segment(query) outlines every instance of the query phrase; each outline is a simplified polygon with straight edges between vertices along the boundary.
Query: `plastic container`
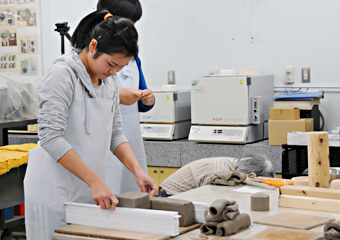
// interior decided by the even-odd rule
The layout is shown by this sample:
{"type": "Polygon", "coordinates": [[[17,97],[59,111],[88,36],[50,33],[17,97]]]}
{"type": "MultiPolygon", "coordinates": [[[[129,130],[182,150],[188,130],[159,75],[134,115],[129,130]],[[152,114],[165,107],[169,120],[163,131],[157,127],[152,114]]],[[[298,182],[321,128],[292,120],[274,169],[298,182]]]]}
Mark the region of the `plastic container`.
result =
{"type": "MultiPolygon", "coordinates": [[[[308,174],[303,172],[308,168],[308,146],[292,145],[283,144],[282,147],[283,150],[282,155],[282,179],[290,179],[294,177],[301,176],[308,176],[308,174]]],[[[330,146],[329,149],[330,167],[340,167],[340,147],[336,147],[330,146]]]]}
{"type": "Polygon", "coordinates": [[[11,207],[4,209],[4,220],[6,220],[14,217],[14,207],[11,207]]]}
{"type": "Polygon", "coordinates": [[[21,205],[14,206],[14,214],[17,215],[24,215],[25,213],[25,205],[23,204],[19,204],[21,205]]]}

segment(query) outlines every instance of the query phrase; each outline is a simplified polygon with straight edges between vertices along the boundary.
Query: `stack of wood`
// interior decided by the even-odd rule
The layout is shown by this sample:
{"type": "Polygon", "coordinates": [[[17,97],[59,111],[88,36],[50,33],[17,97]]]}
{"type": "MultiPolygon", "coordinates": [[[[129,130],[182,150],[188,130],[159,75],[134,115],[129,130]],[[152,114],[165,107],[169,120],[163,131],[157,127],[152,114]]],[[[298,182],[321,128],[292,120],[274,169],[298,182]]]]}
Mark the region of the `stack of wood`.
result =
{"type": "Polygon", "coordinates": [[[336,212],[340,212],[340,189],[330,189],[329,155],[328,132],[310,132],[308,138],[308,166],[309,186],[284,186],[280,188],[279,205],[281,207],[286,207],[302,209],[317,210],[336,212]]]}
{"type": "Polygon", "coordinates": [[[66,212],[66,219],[67,223],[82,225],[93,227],[98,227],[155,234],[175,236],[189,228],[196,228],[200,225],[194,222],[203,222],[208,208],[208,203],[195,202],[179,199],[156,197],[149,197],[148,193],[136,192],[126,192],[115,196],[120,201],[115,210],[104,210],[93,204],[84,204],[68,202],[64,203],[66,212]]]}
{"type": "Polygon", "coordinates": [[[340,189],[321,188],[305,186],[295,186],[287,185],[280,188],[279,205],[281,207],[296,208],[300,209],[317,210],[335,212],[340,212],[340,189]]]}

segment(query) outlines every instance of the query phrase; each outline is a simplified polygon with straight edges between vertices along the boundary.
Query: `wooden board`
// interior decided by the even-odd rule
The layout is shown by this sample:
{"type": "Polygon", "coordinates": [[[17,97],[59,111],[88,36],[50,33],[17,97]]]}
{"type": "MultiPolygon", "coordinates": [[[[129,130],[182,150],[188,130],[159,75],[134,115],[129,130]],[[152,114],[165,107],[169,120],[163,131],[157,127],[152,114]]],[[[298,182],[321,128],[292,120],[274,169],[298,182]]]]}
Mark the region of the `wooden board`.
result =
{"type": "MultiPolygon", "coordinates": [[[[311,231],[303,230],[287,229],[270,227],[267,229],[262,231],[255,235],[248,238],[246,239],[259,240],[309,240],[313,240],[321,236],[323,236],[323,233],[311,231]]],[[[230,238],[230,240],[234,239],[230,238]]]]}
{"type": "Polygon", "coordinates": [[[273,226],[296,229],[301,229],[305,230],[313,228],[327,223],[335,221],[335,218],[323,217],[310,215],[302,214],[287,212],[283,212],[275,215],[270,216],[262,218],[263,219],[255,220],[254,223],[255,223],[273,226]]]}
{"type": "Polygon", "coordinates": [[[324,211],[331,212],[335,212],[340,213],[340,201],[335,199],[330,199],[314,197],[304,197],[300,196],[284,195],[280,195],[279,200],[279,206],[282,207],[301,209],[312,210],[324,211]]]}
{"type": "MultiPolygon", "coordinates": [[[[161,240],[170,239],[170,236],[153,234],[149,233],[145,233],[129,231],[112,229],[95,227],[80,225],[71,224],[57,229],[54,231],[57,233],[68,234],[80,236],[91,237],[106,239],[115,239],[119,240],[132,239],[144,239],[161,240]]],[[[199,223],[186,227],[180,227],[179,230],[180,234],[182,234],[195,229],[201,225],[199,223]]]]}
{"type": "Polygon", "coordinates": [[[308,172],[309,180],[308,182],[310,187],[316,187],[329,188],[330,184],[330,174],[329,169],[330,165],[329,150],[328,132],[308,132],[308,172]]]}
{"type": "Polygon", "coordinates": [[[340,189],[322,188],[303,186],[285,185],[287,186],[284,186],[280,187],[280,195],[291,195],[305,197],[314,197],[332,199],[336,199],[340,200],[340,189]]]}

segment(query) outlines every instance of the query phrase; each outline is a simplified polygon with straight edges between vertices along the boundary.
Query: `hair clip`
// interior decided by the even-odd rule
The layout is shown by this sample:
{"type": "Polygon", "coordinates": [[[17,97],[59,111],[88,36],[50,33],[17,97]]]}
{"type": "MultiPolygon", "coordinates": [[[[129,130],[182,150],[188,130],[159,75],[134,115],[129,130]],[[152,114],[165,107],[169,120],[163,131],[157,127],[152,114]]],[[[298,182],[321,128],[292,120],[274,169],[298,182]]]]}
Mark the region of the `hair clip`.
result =
{"type": "Polygon", "coordinates": [[[129,28],[127,27],[125,27],[125,28],[116,33],[114,36],[119,36],[123,33],[129,28]]]}
{"type": "Polygon", "coordinates": [[[113,16],[111,13],[107,13],[104,17],[104,21],[105,20],[110,17],[114,17],[113,16]]]}
{"type": "Polygon", "coordinates": [[[102,35],[98,36],[97,40],[96,38],[97,41],[109,33],[107,32],[103,33],[102,35]]]}

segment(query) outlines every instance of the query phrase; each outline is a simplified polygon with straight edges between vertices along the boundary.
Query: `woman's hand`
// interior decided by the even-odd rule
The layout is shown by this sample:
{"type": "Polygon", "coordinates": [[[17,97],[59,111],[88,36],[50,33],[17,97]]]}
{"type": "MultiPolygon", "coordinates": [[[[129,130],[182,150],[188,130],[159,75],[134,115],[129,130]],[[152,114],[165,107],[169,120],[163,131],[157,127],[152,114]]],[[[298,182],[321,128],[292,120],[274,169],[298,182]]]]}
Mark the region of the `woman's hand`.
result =
{"type": "Polygon", "coordinates": [[[119,202],[103,179],[92,169],[82,161],[72,148],[58,160],[58,162],[76,176],[81,180],[85,182],[90,188],[90,192],[95,203],[95,204],[99,205],[103,209],[108,209],[110,208],[114,209],[119,202]],[[110,199],[112,203],[112,207],[110,201],[110,199]]]}
{"type": "Polygon", "coordinates": [[[142,96],[142,90],[138,90],[131,88],[123,88],[119,90],[120,103],[124,105],[131,105],[138,101],[142,96]]]}
{"type": "Polygon", "coordinates": [[[145,173],[135,157],[132,150],[130,146],[127,142],[121,144],[115,149],[114,154],[127,168],[128,169],[134,174],[136,181],[142,192],[147,192],[150,196],[159,194],[158,193],[158,189],[156,184],[154,180],[145,173]]]}
{"type": "Polygon", "coordinates": [[[150,177],[143,171],[141,171],[136,174],[135,175],[136,181],[140,188],[142,192],[145,192],[152,196],[158,195],[158,188],[154,180],[150,177]]]}
{"type": "Polygon", "coordinates": [[[154,95],[152,90],[150,89],[146,89],[142,91],[141,98],[143,102],[144,105],[151,106],[154,104],[154,95]]]}
{"type": "Polygon", "coordinates": [[[116,206],[119,202],[117,198],[114,195],[106,183],[98,176],[98,178],[89,185],[91,194],[96,205],[101,205],[99,206],[103,209],[107,209],[111,208],[114,210],[116,206]]]}

